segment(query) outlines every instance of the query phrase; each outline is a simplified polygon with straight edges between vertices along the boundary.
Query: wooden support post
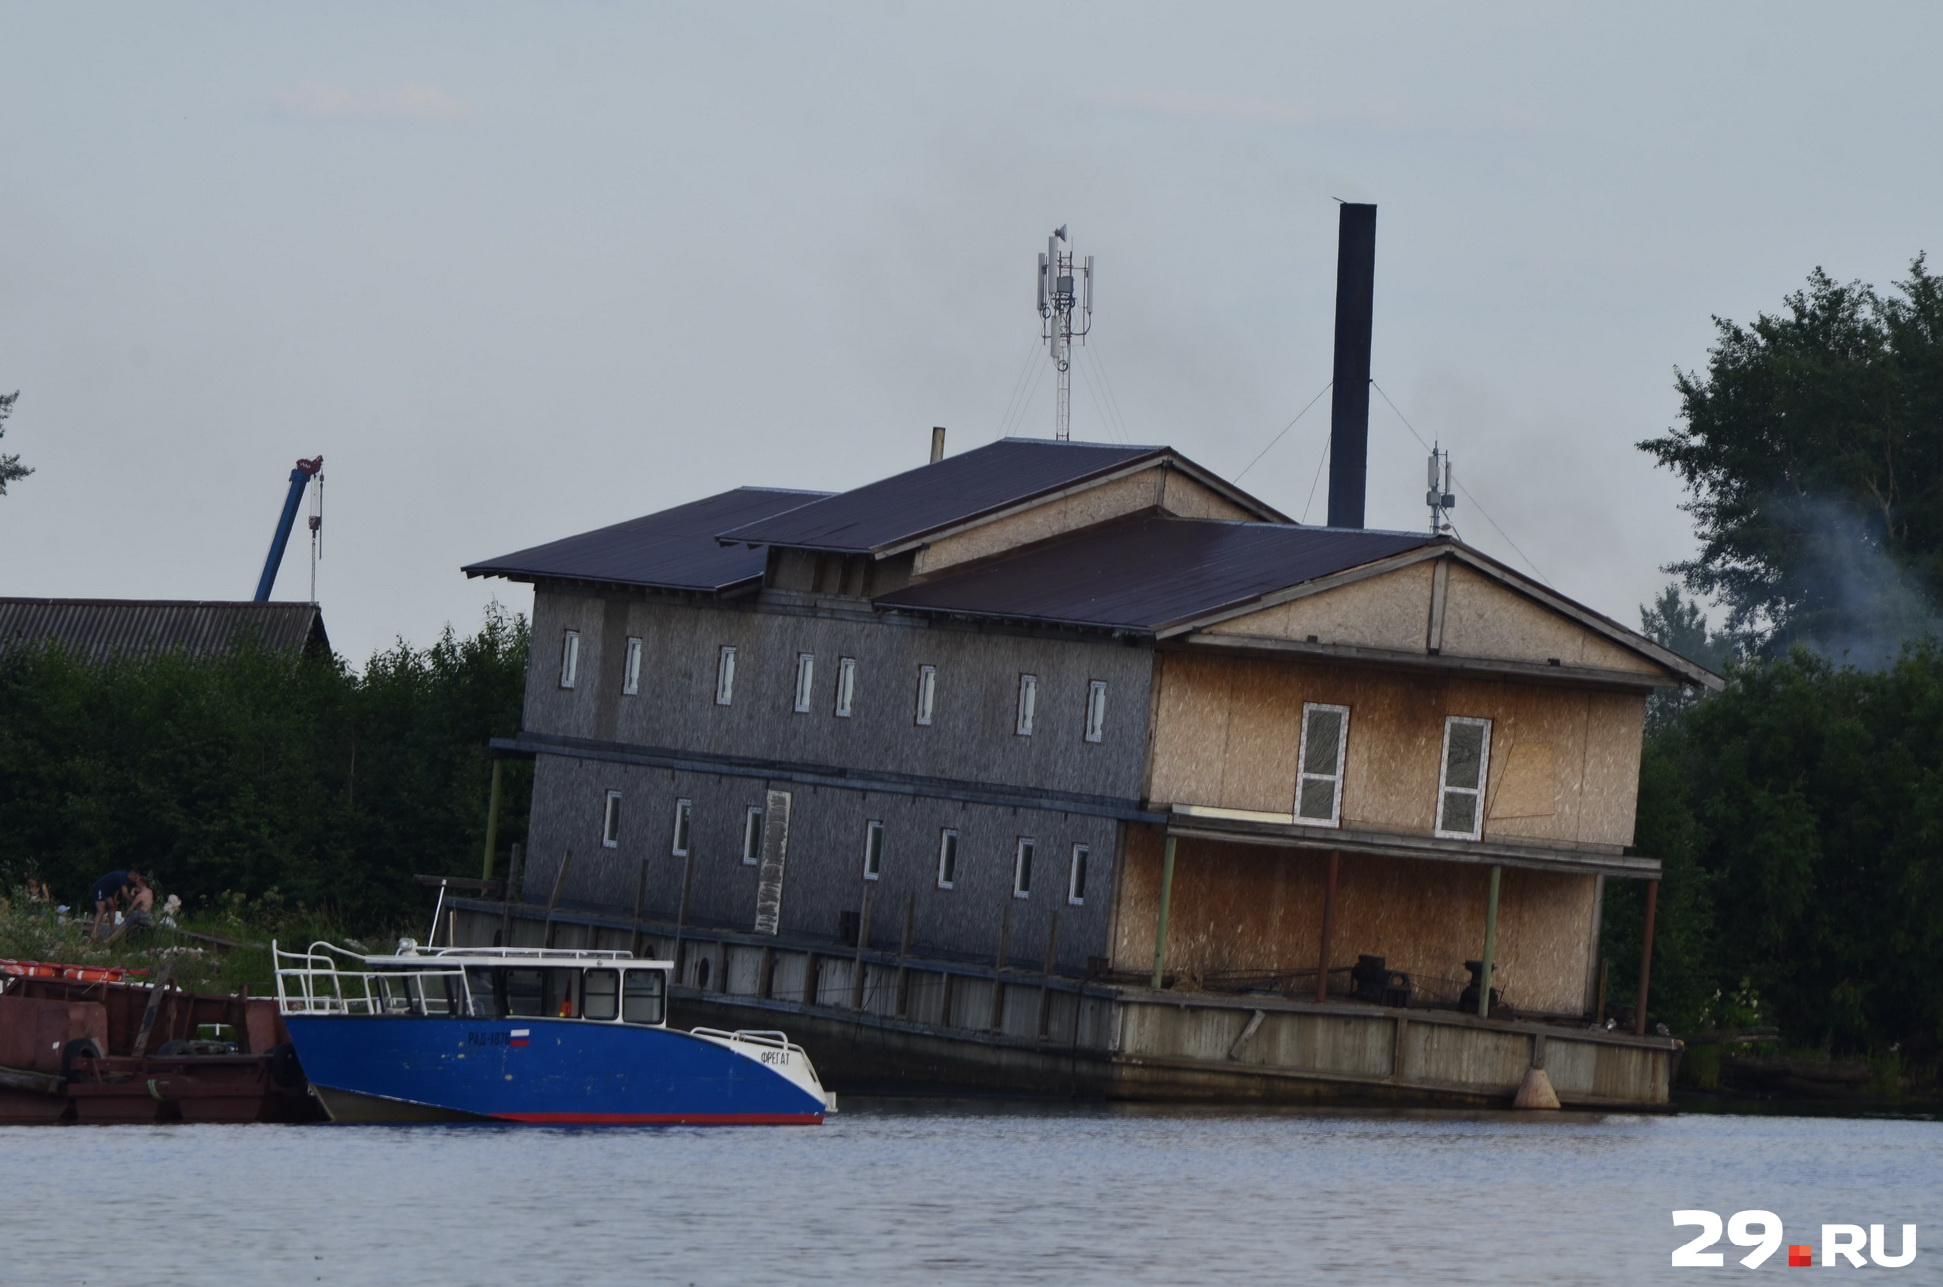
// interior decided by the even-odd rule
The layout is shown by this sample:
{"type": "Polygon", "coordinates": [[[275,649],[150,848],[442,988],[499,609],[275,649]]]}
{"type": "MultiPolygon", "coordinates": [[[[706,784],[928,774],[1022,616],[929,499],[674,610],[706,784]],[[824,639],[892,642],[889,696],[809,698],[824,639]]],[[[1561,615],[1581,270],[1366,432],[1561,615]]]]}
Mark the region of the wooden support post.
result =
{"type": "Polygon", "coordinates": [[[1646,895],[1639,978],[1636,997],[1634,1033],[1639,1037],[1646,1034],[1652,954],[1654,943],[1657,901],[1660,881],[1648,880],[1646,895]]]}
{"type": "Polygon", "coordinates": [[[759,967],[758,998],[770,1000],[773,996],[773,987],[775,963],[775,948],[766,944],[763,948],[759,967]]]}
{"type": "Polygon", "coordinates": [[[871,910],[874,885],[865,884],[859,916],[858,936],[853,965],[853,974],[851,994],[851,1008],[858,1011],[862,1010],[864,997],[864,966],[863,955],[868,941],[871,910]]]}
{"type": "Polygon", "coordinates": [[[502,789],[503,773],[503,760],[496,757],[492,760],[489,805],[484,844],[483,879],[491,880],[493,872],[502,789]]]}
{"type": "Polygon", "coordinates": [[[1176,853],[1176,837],[1169,835],[1166,839],[1162,869],[1156,930],[1152,987],[1158,991],[1163,986],[1167,929],[1171,907],[1171,888],[1175,869],[1176,853]]]}
{"type": "Polygon", "coordinates": [[[993,1031],[1002,1030],[1005,987],[1003,975],[1009,950],[1009,925],[1014,900],[1008,899],[1003,906],[999,942],[995,958],[991,1012],[988,1028],[993,1031]]]}
{"type": "Polygon", "coordinates": [[[1043,967],[1040,994],[1039,1017],[1037,1034],[1043,1040],[1048,1036],[1050,1017],[1050,982],[1056,963],[1059,920],[1059,913],[1055,910],[1050,914],[1046,953],[1043,967]]]}
{"type": "Polygon", "coordinates": [[[897,988],[895,1011],[900,1018],[908,1015],[908,957],[911,950],[916,893],[912,891],[908,896],[904,915],[898,965],[897,988]]]}
{"type": "Polygon", "coordinates": [[[1478,1004],[1479,1017],[1489,1017],[1493,978],[1501,876],[1501,866],[1493,865],[1490,870],[1486,914],[1484,942],[1478,1004]]]}
{"type": "Polygon", "coordinates": [[[1340,856],[1338,852],[1332,850],[1329,855],[1323,904],[1316,997],[1317,1002],[1326,1002],[1331,957],[1336,898],[1338,883],[1340,856]]]}
{"type": "Polygon", "coordinates": [[[1606,1015],[1609,981],[1609,961],[1602,957],[1598,963],[1595,1003],[1593,1021],[1596,1026],[1603,1027],[1606,1015]]]}
{"type": "Polygon", "coordinates": [[[512,909],[515,901],[521,900],[520,884],[523,879],[523,847],[517,843],[511,846],[508,875],[503,905],[501,939],[500,946],[512,947],[512,909]]]}
{"type": "Polygon", "coordinates": [[[553,884],[543,928],[543,947],[551,949],[554,945],[554,917],[556,908],[573,855],[572,850],[567,848],[564,853],[553,884]]]}
{"type": "Polygon", "coordinates": [[[630,956],[638,958],[640,953],[642,931],[641,926],[649,860],[644,856],[640,861],[637,879],[637,889],[634,904],[630,950],[630,956]]]}
{"type": "Polygon", "coordinates": [[[683,980],[684,935],[693,865],[693,857],[683,857],[683,879],[679,903],[674,941],[670,956],[674,963],[673,978],[677,983],[683,980]]]}

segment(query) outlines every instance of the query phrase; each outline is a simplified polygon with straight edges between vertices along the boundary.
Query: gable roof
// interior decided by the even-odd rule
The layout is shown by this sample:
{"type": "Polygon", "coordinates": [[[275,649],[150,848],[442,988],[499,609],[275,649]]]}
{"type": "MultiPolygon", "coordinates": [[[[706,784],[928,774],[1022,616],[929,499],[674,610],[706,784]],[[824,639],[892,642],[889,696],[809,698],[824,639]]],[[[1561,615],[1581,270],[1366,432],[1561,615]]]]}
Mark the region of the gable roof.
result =
{"type": "Polygon", "coordinates": [[[1073,625],[1174,638],[1309,593],[1376,576],[1425,559],[1450,557],[1655,664],[1678,681],[1718,689],[1723,681],[1707,669],[1449,537],[1412,533],[1144,516],[1111,522],[944,573],[874,600],[882,608],[1073,625]]]}
{"type": "Polygon", "coordinates": [[[147,657],[181,650],[198,657],[225,652],[253,634],[271,651],[330,650],[319,605],[306,602],[200,601],[88,599],[0,598],[0,653],[14,646],[55,644],[70,654],[92,662],[122,657],[147,657]]]}
{"type": "Polygon", "coordinates": [[[1159,634],[1172,626],[1252,603],[1277,590],[1428,546],[1449,544],[1448,539],[1422,534],[1147,516],[1113,522],[987,560],[962,572],[950,572],[875,600],[886,607],[1086,625],[1159,634]]]}
{"type": "Polygon", "coordinates": [[[723,528],[781,514],[832,494],[771,488],[743,487],[628,521],[466,566],[466,576],[501,576],[518,582],[553,578],[670,589],[719,592],[737,584],[761,579],[767,559],[765,550],[723,545],[714,536],[723,528]]]}
{"type": "Polygon", "coordinates": [[[1091,485],[1166,462],[1267,521],[1287,522],[1287,518],[1166,447],[1126,446],[1033,439],[1009,438],[807,504],[784,514],[719,530],[721,541],[886,557],[923,543],[926,538],[992,518],[1071,489],[1091,485]]]}

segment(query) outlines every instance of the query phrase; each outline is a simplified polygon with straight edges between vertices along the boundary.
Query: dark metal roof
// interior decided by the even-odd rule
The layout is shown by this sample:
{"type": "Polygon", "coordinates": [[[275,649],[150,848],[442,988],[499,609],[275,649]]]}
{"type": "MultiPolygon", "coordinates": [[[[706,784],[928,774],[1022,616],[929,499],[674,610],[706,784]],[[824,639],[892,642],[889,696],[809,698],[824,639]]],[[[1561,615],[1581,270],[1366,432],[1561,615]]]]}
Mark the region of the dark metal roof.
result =
{"type": "Polygon", "coordinates": [[[179,650],[201,657],[228,650],[253,632],[272,651],[293,651],[312,648],[330,650],[318,604],[290,602],[109,600],[0,598],[0,651],[22,644],[58,644],[63,650],[90,661],[161,654],[179,650]]]}
{"type": "Polygon", "coordinates": [[[719,544],[714,535],[724,528],[778,515],[824,498],[831,493],[743,487],[635,519],[464,567],[467,576],[499,576],[522,581],[551,578],[713,592],[763,576],[766,551],[719,544]]]}
{"type": "Polygon", "coordinates": [[[959,574],[951,572],[874,600],[883,607],[1043,621],[1152,632],[1306,582],[1444,541],[1422,534],[1142,516],[1111,523],[984,562],[959,574]]]}
{"type": "Polygon", "coordinates": [[[1009,438],[816,501],[772,518],[718,529],[721,541],[858,553],[877,553],[1138,462],[1172,455],[1167,447],[1125,446],[1009,438]]]}

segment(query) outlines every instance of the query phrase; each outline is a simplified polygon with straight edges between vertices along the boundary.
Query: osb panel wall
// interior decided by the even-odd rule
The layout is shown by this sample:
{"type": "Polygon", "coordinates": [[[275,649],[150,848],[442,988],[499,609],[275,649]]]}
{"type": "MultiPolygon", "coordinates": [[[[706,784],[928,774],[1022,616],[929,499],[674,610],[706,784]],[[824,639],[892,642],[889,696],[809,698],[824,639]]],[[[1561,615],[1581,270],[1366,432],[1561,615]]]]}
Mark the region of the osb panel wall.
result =
{"type": "Polygon", "coordinates": [[[943,568],[1156,507],[1174,515],[1193,518],[1242,519],[1253,517],[1230,501],[1188,477],[1158,465],[937,541],[918,553],[913,575],[933,574],[943,568]]]}
{"type": "MultiPolygon", "coordinates": [[[[1166,957],[1168,972],[1193,981],[1212,972],[1312,970],[1317,963],[1327,860],[1326,854],[1182,838],[1178,843],[1166,957]]],[[[1460,864],[1345,855],[1340,862],[1331,966],[1348,967],[1363,953],[1384,956],[1389,965],[1424,979],[1460,984],[1467,978],[1462,962],[1482,955],[1489,869],[1460,864]]],[[[1584,1008],[1594,908],[1595,877],[1505,868],[1501,877],[1496,983],[1513,1007],[1550,1013],[1577,1014],[1584,1008]]],[[[1113,938],[1114,969],[1151,970],[1164,839],[1156,829],[1129,828],[1124,852],[1113,938]]]]}
{"type": "Polygon", "coordinates": [[[1423,653],[1426,646],[1433,565],[1427,560],[1398,570],[1212,625],[1207,633],[1280,638],[1301,641],[1314,637],[1317,642],[1423,653]]]}
{"type": "Polygon", "coordinates": [[[1449,570],[1442,650],[1447,655],[1498,658],[1544,663],[1556,657],[1562,664],[1656,674],[1661,668],[1644,658],[1605,639],[1568,618],[1502,587],[1469,567],[1453,562],[1449,570]]]}
{"type": "Polygon", "coordinates": [[[1350,718],[1345,767],[1343,826],[1424,834],[1433,830],[1444,722],[1451,715],[1490,719],[1492,731],[1484,837],[1622,845],[1631,843],[1645,699],[1636,695],[1587,692],[1556,686],[1464,679],[1278,658],[1257,659],[1170,652],[1162,654],[1147,795],[1152,801],[1285,813],[1292,809],[1303,703],[1347,705],[1350,718]]]}

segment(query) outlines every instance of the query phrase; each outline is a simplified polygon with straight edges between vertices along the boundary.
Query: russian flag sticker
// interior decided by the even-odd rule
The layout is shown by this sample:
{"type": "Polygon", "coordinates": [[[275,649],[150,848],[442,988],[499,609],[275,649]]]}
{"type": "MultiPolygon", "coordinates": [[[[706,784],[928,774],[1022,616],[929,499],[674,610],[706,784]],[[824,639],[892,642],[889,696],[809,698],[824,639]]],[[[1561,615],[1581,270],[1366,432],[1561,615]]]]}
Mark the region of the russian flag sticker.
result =
{"type": "Polygon", "coordinates": [[[513,1029],[510,1034],[510,1045],[514,1047],[525,1047],[529,1045],[530,1029],[513,1029]]]}

